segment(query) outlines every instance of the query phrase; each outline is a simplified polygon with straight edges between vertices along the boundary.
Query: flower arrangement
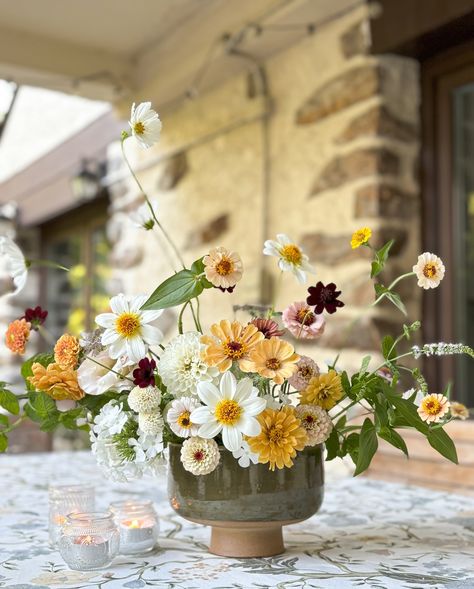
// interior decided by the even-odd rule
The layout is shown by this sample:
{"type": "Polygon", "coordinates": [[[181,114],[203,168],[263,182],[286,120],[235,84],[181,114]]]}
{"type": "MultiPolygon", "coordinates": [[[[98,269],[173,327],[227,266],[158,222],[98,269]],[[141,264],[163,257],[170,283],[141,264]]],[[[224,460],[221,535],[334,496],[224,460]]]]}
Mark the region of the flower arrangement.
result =
{"type": "MultiPolygon", "coordinates": [[[[345,308],[337,284],[318,281],[281,312],[274,307],[247,307],[252,314],[247,323],[218,317],[208,330],[202,329],[199,304],[208,289],[219,289],[223,296],[237,288],[245,269],[239,254],[222,246],[213,248],[188,266],[156,214],[156,206],[146,195],[126,157],[125,142],[134,137],[144,149],[160,139],[161,121],[149,102],[131,108],[130,132],[122,132],[123,155],[146,201],[135,220],[144,230],[161,232],[183,268],[163,281],[150,296],[112,296],[109,311],[96,316],[96,330],[78,337],[65,333],[49,352],[28,358],[20,369],[27,389],[23,395],[15,395],[1,382],[0,405],[14,417],[0,414],[0,451],[7,449],[7,434],[26,418],[36,421],[44,432],[60,426],[89,431],[93,453],[107,475],[118,480],[130,480],[162,466],[169,443],[181,444],[182,468],[197,476],[205,476],[218,467],[222,445],[244,469],[256,463],[267,464],[270,470],[292,468],[294,457],[308,447],[325,444],[328,460],[349,455],[354,462],[356,476],[368,468],[381,439],[409,455],[401,433],[406,427],[418,430],[435,450],[456,464],[456,448],[443,427],[453,419],[466,419],[469,409],[450,399],[451,391],[429,391],[420,369],[405,364],[404,359],[426,356],[463,353],[474,357],[473,349],[461,344],[410,345],[411,337],[421,327],[418,321],[406,324],[398,337],[385,336],[380,343],[382,360],[374,369],[369,355],[363,359],[360,368],[351,374],[338,367],[338,358],[324,369],[311,358],[297,353],[298,341],[320,339],[331,316],[345,308]],[[177,335],[165,344],[163,334],[154,324],[165,308],[178,307],[177,335]],[[194,330],[183,331],[184,311],[192,318],[194,330]],[[406,392],[401,384],[405,372],[415,386],[406,392]]],[[[351,248],[368,247],[372,253],[370,276],[374,281],[374,306],[385,299],[406,315],[406,309],[395,287],[400,280],[416,275],[420,288],[437,288],[446,270],[441,260],[431,252],[420,255],[412,270],[385,286],[378,279],[387,262],[393,240],[376,249],[371,245],[371,228],[362,228],[352,235],[351,248]]],[[[285,234],[264,243],[263,254],[275,258],[282,274],[293,274],[301,286],[315,270],[302,248],[285,234]]],[[[13,354],[23,355],[33,332],[46,334],[47,312],[36,306],[10,324],[4,341],[13,354]]],[[[14,242],[3,236],[0,243],[0,256],[8,264],[15,293],[24,287],[30,265],[14,242]]]]}

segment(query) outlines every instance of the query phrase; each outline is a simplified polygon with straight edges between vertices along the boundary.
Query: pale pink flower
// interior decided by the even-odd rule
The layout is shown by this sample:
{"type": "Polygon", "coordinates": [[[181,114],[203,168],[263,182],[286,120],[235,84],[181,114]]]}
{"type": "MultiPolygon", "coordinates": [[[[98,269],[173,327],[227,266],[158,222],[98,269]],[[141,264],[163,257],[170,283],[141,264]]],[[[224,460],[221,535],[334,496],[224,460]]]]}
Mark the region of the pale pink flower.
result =
{"type": "Polygon", "coordinates": [[[297,364],[297,370],[288,380],[288,384],[298,391],[304,390],[307,386],[312,378],[320,373],[318,365],[310,358],[306,356],[301,356],[301,357],[297,364]]]}
{"type": "Polygon", "coordinates": [[[318,337],[323,334],[325,326],[325,320],[322,315],[316,315],[311,308],[306,303],[302,302],[296,302],[288,306],[283,312],[282,319],[285,326],[294,337],[301,339],[313,339],[318,337]]]}

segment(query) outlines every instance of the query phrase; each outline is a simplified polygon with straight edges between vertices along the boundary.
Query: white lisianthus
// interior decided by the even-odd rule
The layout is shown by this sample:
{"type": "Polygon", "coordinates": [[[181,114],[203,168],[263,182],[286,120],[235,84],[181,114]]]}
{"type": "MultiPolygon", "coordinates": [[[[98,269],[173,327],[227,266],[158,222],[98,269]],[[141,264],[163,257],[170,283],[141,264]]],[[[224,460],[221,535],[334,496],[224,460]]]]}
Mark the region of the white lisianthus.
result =
{"type": "Polygon", "coordinates": [[[21,250],[12,239],[6,236],[0,236],[0,266],[2,270],[13,282],[15,289],[14,291],[7,294],[16,294],[19,292],[25,287],[28,275],[28,270],[25,258],[21,250]]]}
{"type": "Polygon", "coordinates": [[[210,367],[205,364],[201,357],[201,353],[207,347],[200,342],[201,335],[197,332],[187,332],[177,336],[171,340],[162,353],[157,365],[158,372],[169,393],[177,397],[197,395],[197,386],[199,382],[207,381],[211,382],[219,374],[219,370],[215,367],[210,367]]]}
{"type": "Polygon", "coordinates": [[[205,475],[210,473],[215,470],[220,460],[220,454],[218,446],[214,439],[205,439],[198,437],[191,437],[183,442],[180,455],[184,469],[190,472],[194,475],[205,475]]]}
{"type": "Polygon", "coordinates": [[[144,148],[148,148],[159,141],[161,132],[162,124],[156,111],[151,108],[151,102],[144,102],[136,106],[133,102],[131,109],[131,114],[129,124],[133,135],[139,144],[144,148]]]}
{"type": "Polygon", "coordinates": [[[86,394],[93,395],[100,395],[111,389],[119,391],[129,388],[130,382],[125,378],[121,378],[120,375],[126,377],[130,372],[134,364],[124,357],[121,357],[115,360],[111,358],[105,350],[96,355],[86,359],[82,362],[77,371],[78,382],[80,387],[86,394]]]}
{"type": "Polygon", "coordinates": [[[112,312],[100,314],[96,318],[96,323],[106,329],[101,337],[101,343],[107,347],[110,357],[115,359],[124,356],[135,363],[144,358],[150,345],[159,344],[163,338],[162,332],[157,328],[148,324],[155,320],[162,314],[163,310],[140,310],[148,298],[146,295],[140,296],[127,296],[120,294],[111,298],[110,305],[112,312]]]}
{"type": "Polygon", "coordinates": [[[112,400],[102,407],[99,413],[95,418],[93,424],[92,429],[95,435],[100,439],[105,439],[121,432],[125,424],[129,418],[129,414],[123,410],[123,404],[116,401],[117,400],[112,400]]]}
{"type": "Polygon", "coordinates": [[[433,253],[425,252],[418,257],[417,264],[413,266],[413,271],[416,275],[418,279],[418,285],[424,289],[436,288],[440,283],[444,276],[445,272],[445,267],[441,259],[433,253]]]}
{"type": "Polygon", "coordinates": [[[143,388],[137,386],[132,389],[128,396],[128,406],[134,411],[138,413],[150,413],[159,409],[161,400],[161,391],[156,387],[150,386],[143,388]]]}
{"type": "Polygon", "coordinates": [[[309,262],[308,256],[304,254],[303,250],[296,244],[285,234],[277,234],[277,241],[271,240],[265,240],[263,252],[266,255],[274,256],[278,258],[278,266],[283,271],[289,271],[293,273],[297,279],[302,284],[306,282],[306,272],[315,273],[315,269],[309,262]]]}
{"type": "Polygon", "coordinates": [[[252,462],[252,464],[257,464],[259,461],[259,455],[251,451],[249,444],[244,439],[240,448],[232,453],[234,458],[238,460],[238,465],[244,468],[248,468],[252,462]]]}
{"type": "Polygon", "coordinates": [[[165,418],[171,429],[177,436],[184,438],[197,435],[199,429],[199,425],[192,423],[190,416],[192,411],[200,406],[200,403],[195,399],[191,397],[181,397],[181,398],[173,400],[169,408],[166,412],[165,418]]]}

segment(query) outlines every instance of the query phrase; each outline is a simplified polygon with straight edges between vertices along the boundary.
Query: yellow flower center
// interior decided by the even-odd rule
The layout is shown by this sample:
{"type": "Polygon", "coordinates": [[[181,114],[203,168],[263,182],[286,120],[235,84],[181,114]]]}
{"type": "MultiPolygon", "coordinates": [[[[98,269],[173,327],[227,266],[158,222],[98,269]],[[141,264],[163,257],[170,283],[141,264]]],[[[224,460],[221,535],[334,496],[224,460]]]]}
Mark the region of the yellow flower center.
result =
{"type": "Polygon", "coordinates": [[[233,264],[231,260],[225,257],[224,257],[216,264],[215,268],[216,272],[221,276],[226,276],[232,273],[234,269],[234,268],[233,264]]]}
{"type": "Polygon", "coordinates": [[[237,341],[229,341],[224,344],[224,351],[227,357],[234,359],[238,359],[242,358],[245,354],[245,348],[243,344],[237,341]]]}
{"type": "Polygon", "coordinates": [[[430,262],[426,264],[425,265],[423,269],[423,275],[427,278],[433,278],[437,273],[437,269],[435,264],[431,262],[430,262]]]}
{"type": "Polygon", "coordinates": [[[139,315],[132,313],[123,313],[117,318],[116,323],[116,330],[122,337],[129,338],[135,337],[140,331],[141,324],[139,315]]]}
{"type": "Polygon", "coordinates": [[[224,399],[217,404],[215,410],[215,416],[218,422],[224,425],[234,425],[239,419],[241,415],[242,410],[238,403],[234,400],[230,399],[224,399]]]}
{"type": "Polygon", "coordinates": [[[281,366],[281,361],[276,358],[268,358],[266,362],[266,367],[271,370],[277,371],[281,366]]]}
{"type": "Polygon", "coordinates": [[[300,249],[297,245],[293,244],[289,244],[283,246],[280,251],[281,257],[286,261],[294,265],[300,265],[302,260],[302,253],[300,249]]]}
{"type": "Polygon", "coordinates": [[[145,131],[145,127],[143,123],[139,121],[135,123],[133,129],[136,135],[142,135],[145,131]]]}
{"type": "Polygon", "coordinates": [[[190,413],[189,411],[184,411],[184,412],[180,414],[177,420],[178,425],[183,428],[188,430],[191,426],[190,413]]]}
{"type": "Polygon", "coordinates": [[[315,314],[308,308],[302,308],[304,309],[300,309],[297,313],[297,320],[303,325],[308,326],[312,324],[314,322],[315,318],[315,314]]]}
{"type": "Polygon", "coordinates": [[[430,415],[436,415],[441,411],[442,407],[441,403],[436,399],[430,399],[423,401],[423,407],[424,411],[430,415]]]}
{"type": "Polygon", "coordinates": [[[273,443],[280,443],[283,438],[284,437],[282,428],[280,427],[273,426],[269,429],[268,434],[268,439],[273,443]]]}

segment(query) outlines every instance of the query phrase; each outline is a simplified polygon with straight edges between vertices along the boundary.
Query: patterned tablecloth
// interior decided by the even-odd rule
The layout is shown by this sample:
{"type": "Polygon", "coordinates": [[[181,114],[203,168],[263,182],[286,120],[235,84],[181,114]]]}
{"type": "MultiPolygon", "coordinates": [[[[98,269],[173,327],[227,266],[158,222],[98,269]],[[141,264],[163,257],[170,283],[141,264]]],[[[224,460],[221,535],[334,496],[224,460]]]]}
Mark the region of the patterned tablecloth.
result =
{"type": "Polygon", "coordinates": [[[171,510],[165,497],[165,481],[143,480],[133,486],[104,482],[90,455],[83,453],[59,453],[46,455],[0,456],[0,586],[12,589],[81,588],[114,589],[118,588],[137,589],[148,586],[163,589],[322,588],[342,589],[356,587],[379,589],[474,588],[474,500],[470,498],[363,479],[347,479],[327,484],[325,502],[320,513],[306,522],[286,528],[287,553],[273,558],[238,559],[219,558],[206,552],[209,529],[184,521],[171,510]],[[118,557],[108,569],[98,572],[78,572],[68,570],[59,553],[49,547],[47,537],[48,481],[73,479],[94,482],[97,486],[98,507],[106,508],[110,501],[120,499],[131,493],[154,499],[161,521],[160,542],[155,551],[145,557],[118,557]]]}

